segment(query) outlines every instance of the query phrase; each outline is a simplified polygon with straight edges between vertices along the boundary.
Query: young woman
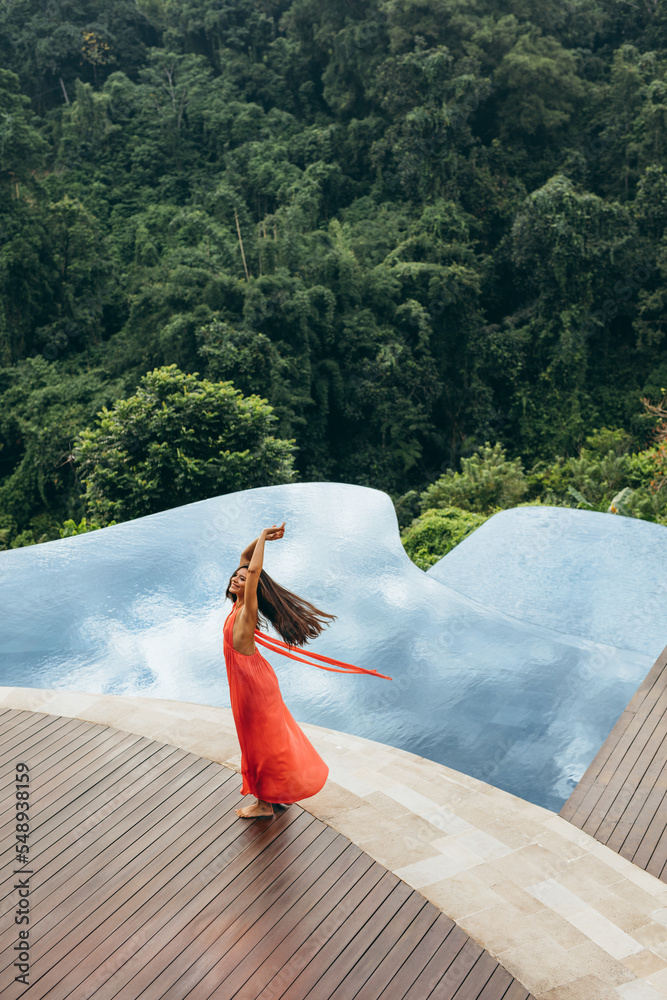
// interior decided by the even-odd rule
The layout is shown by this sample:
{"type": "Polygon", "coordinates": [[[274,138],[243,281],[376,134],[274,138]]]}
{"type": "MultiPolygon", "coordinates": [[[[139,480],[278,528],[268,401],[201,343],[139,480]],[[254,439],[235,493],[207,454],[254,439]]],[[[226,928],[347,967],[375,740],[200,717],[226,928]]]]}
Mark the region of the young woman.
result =
{"type": "Polygon", "coordinates": [[[240,566],[231,577],[226,593],[235,605],[224,626],[224,650],[231,697],[231,704],[242,755],[243,794],[255,794],[257,803],[235,811],[242,818],[273,815],[273,803],[291,803],[316,794],[325,784],[329,769],[294,720],[283,702],[276,675],[272,667],[256,649],[255,637],[260,611],[290,645],[300,645],[321,632],[328,620],[334,618],[276,584],[262,568],[265,542],[284,538],[285,523],[264,530],[243,552],[240,566]]]}
{"type": "Polygon", "coordinates": [[[224,625],[224,651],[230,690],[232,710],[242,754],[242,794],[254,794],[258,802],[235,811],[239,816],[247,819],[273,815],[273,803],[287,804],[315,795],[325,784],[329,769],[292,717],[282,699],[276,675],[272,667],[256,648],[256,642],[300,662],[320,661],[313,665],[338,672],[383,675],[317,654],[302,652],[309,660],[294,656],[293,649],[318,636],[335,616],[324,612],[277,584],[262,569],[265,543],[284,538],[285,523],[264,530],[243,552],[240,565],[229,581],[226,594],[235,604],[224,625]],[[269,620],[284,641],[274,639],[257,631],[260,614],[269,620]]]}

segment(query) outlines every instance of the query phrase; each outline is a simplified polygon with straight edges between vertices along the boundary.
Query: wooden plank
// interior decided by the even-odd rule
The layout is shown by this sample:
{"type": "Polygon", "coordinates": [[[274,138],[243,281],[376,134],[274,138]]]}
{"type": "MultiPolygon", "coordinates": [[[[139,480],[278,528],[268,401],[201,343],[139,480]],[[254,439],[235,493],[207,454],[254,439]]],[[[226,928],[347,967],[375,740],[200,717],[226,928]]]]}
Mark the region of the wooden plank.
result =
{"type": "MultiPolygon", "coordinates": [[[[66,933],[74,934],[77,941],[77,927],[85,921],[87,934],[73,946],[69,954],[72,965],[91,955],[116,926],[122,925],[129,936],[141,926],[141,908],[147,902],[156,909],[168,905],[191,879],[205,879],[208,867],[227,851],[237,835],[226,836],[232,823],[228,802],[239,793],[233,781],[219,788],[219,794],[203,822],[197,816],[181,818],[168,828],[165,822],[162,832],[150,846],[150,855],[142,850],[131,863],[123,865],[121,857],[115,869],[111,866],[89,879],[53,912],[60,919],[48,921],[48,915],[39,924],[40,950],[43,954],[64,935],[60,926],[63,916],[67,922],[66,933]],[[178,853],[183,833],[195,827],[188,843],[178,853]]],[[[101,960],[108,954],[104,947],[101,960]]]]}
{"type": "Polygon", "coordinates": [[[514,979],[507,970],[496,964],[496,968],[489,980],[478,995],[477,1000],[504,1000],[507,990],[514,979]]]}
{"type": "MultiPolygon", "coordinates": [[[[490,981],[494,973],[499,969],[498,962],[487,952],[480,949],[480,953],[470,972],[461,983],[453,995],[453,1000],[478,1000],[482,992],[490,981]]],[[[505,990],[495,993],[496,997],[500,1000],[505,990]]]]}
{"type": "Polygon", "coordinates": [[[427,967],[429,963],[440,947],[457,929],[456,925],[445,916],[436,920],[419,942],[409,959],[379,996],[379,1000],[404,1000],[408,991],[427,967]]]}
{"type": "Polygon", "coordinates": [[[268,996],[275,1000],[303,1000],[310,995],[309,991],[316,984],[342,948],[352,939],[357,930],[359,909],[371,895],[373,902],[364,910],[369,920],[374,910],[389,894],[393,886],[388,878],[379,886],[387,872],[374,861],[359,880],[336,906],[327,919],[315,932],[307,950],[312,956],[299,974],[291,982],[284,981],[285,989],[280,992],[274,989],[268,991],[268,996]]]}
{"type": "Polygon", "coordinates": [[[81,726],[78,720],[51,717],[47,717],[46,721],[38,720],[33,724],[27,727],[27,732],[23,732],[20,728],[10,734],[0,748],[0,767],[13,766],[19,759],[23,758],[23,762],[30,764],[29,756],[42,742],[46,745],[60,734],[66,733],[81,726]]]}
{"type": "Polygon", "coordinates": [[[337,923],[336,908],[361,878],[373,865],[372,859],[365,855],[354,844],[348,844],[339,862],[335,863],[315,885],[319,893],[314,903],[302,913],[295,913],[293,928],[282,943],[280,949],[276,949],[258,965],[257,969],[240,990],[234,1000],[263,1000],[280,996],[280,983],[284,990],[304,969],[337,923]]]}
{"type": "MultiPolygon", "coordinates": [[[[312,912],[323,892],[339,877],[349,871],[357,855],[349,850],[349,841],[331,830],[332,837],[323,838],[322,833],[315,843],[316,848],[325,839],[324,849],[307,861],[307,865],[293,882],[269,907],[266,911],[232,948],[225,951],[224,957],[200,985],[212,988],[211,997],[236,996],[245,991],[259,966],[266,968],[273,963],[280,969],[294,951],[291,943],[296,925],[312,912]]],[[[261,985],[255,987],[255,996],[262,988],[267,976],[261,975],[261,985]]],[[[215,948],[220,955],[222,950],[215,948]]]]}
{"type": "MultiPolygon", "coordinates": [[[[172,747],[89,723],[54,725],[54,717],[0,711],[0,724],[26,739],[12,744],[12,752],[39,747],[39,781],[30,784],[39,813],[39,902],[31,924],[40,943],[31,963],[31,998],[74,1000],[183,1000],[347,1000],[499,1000],[513,982],[494,960],[421,896],[343,837],[296,806],[272,820],[240,821],[233,810],[241,803],[239,776],[221,766],[172,747]]],[[[2,931],[0,967],[12,974],[14,933],[2,931]]],[[[13,792],[13,758],[8,758],[8,785],[13,792]]],[[[528,997],[522,986],[515,999],[528,997]]]]}
{"type": "Polygon", "coordinates": [[[310,1000],[353,1000],[358,989],[355,971],[366,953],[371,952],[370,962],[381,961],[396,942],[397,936],[391,925],[392,920],[409,898],[413,890],[394,876],[388,881],[392,887],[387,897],[375,908],[377,898],[384,889],[382,880],[354,915],[354,920],[358,922],[355,936],[344,946],[308,994],[310,1000]],[[370,911],[369,917],[364,915],[370,911]]]}
{"type": "MultiPolygon", "coordinates": [[[[93,873],[101,872],[108,876],[110,863],[115,858],[121,869],[133,857],[141,854],[147,840],[155,835],[152,827],[143,831],[140,824],[133,822],[119,834],[117,823],[103,834],[99,835],[90,847],[81,851],[73,844],[73,860],[78,863],[77,870],[72,871],[72,865],[62,865],[62,857],[58,855],[54,863],[60,866],[55,876],[44,880],[40,854],[40,899],[42,906],[46,904],[52,914],[57,914],[57,928],[60,932],[60,940],[51,944],[48,962],[53,965],[60,961],[76,942],[73,926],[64,923],[60,918],[67,905],[67,900],[73,889],[81,887],[93,873]]],[[[178,788],[171,786],[162,790],[163,800],[168,803],[168,810],[159,823],[169,824],[169,815],[174,811],[184,813],[189,814],[189,796],[191,792],[191,770],[198,765],[209,763],[193,759],[195,763],[177,777],[181,784],[178,788]]],[[[6,952],[0,955],[0,965],[6,965],[6,952]]],[[[45,927],[38,918],[34,922],[37,929],[45,927]]],[[[44,953],[46,945],[43,939],[39,950],[44,953]]],[[[160,801],[155,798],[161,793],[155,793],[150,799],[160,801]]],[[[13,960],[9,949],[9,965],[13,960]]]]}
{"type": "MultiPolygon", "coordinates": [[[[213,918],[196,942],[187,942],[178,955],[178,964],[185,971],[164,993],[160,976],[151,983],[151,990],[166,1000],[175,1000],[196,990],[206,996],[213,995],[218,985],[236,973],[243,983],[248,977],[247,955],[258,945],[265,955],[267,948],[266,936],[273,936],[273,928],[287,908],[296,906],[307,885],[307,877],[302,880],[303,866],[315,868],[310,877],[314,879],[317,870],[316,861],[336,838],[335,832],[321,831],[318,824],[310,822],[291,843],[274,858],[265,857],[263,870],[244,894],[234,902],[232,911],[225,910],[225,932],[221,933],[219,922],[213,918]]],[[[222,992],[225,997],[233,995],[227,984],[222,992]]]]}
{"type": "Polygon", "coordinates": [[[626,710],[561,812],[562,816],[637,865],[665,880],[667,861],[665,854],[667,777],[667,646],[639,688],[626,710]]]}
{"type": "Polygon", "coordinates": [[[419,975],[405,995],[405,1000],[422,1000],[423,996],[430,997],[432,992],[465,946],[469,939],[463,930],[456,925],[441,943],[438,949],[419,975]]]}
{"type": "Polygon", "coordinates": [[[616,797],[627,781],[634,788],[650,763],[655,753],[655,741],[661,742],[661,725],[667,711],[667,689],[665,689],[647,716],[638,713],[632,728],[632,741],[626,745],[623,740],[618,744],[618,748],[624,747],[623,755],[612,755],[609,762],[615,767],[604,770],[600,775],[596,784],[605,786],[582,829],[596,837],[598,829],[611,808],[616,797]]]}
{"type": "Polygon", "coordinates": [[[652,738],[650,752],[654,755],[642,774],[638,769],[628,776],[622,789],[597,832],[596,838],[619,853],[628,838],[633,839],[633,830],[639,825],[643,825],[647,807],[651,809],[649,802],[654,788],[659,781],[665,764],[667,745],[664,738],[666,734],[658,732],[656,742],[652,738]]]}
{"type": "MultiPolygon", "coordinates": [[[[254,880],[256,872],[252,865],[263,849],[270,851],[274,843],[291,824],[303,825],[300,812],[291,810],[269,824],[259,825],[256,821],[248,826],[256,830],[247,830],[245,848],[208,883],[189,896],[177,912],[161,911],[145,915],[144,922],[134,935],[128,937],[125,928],[119,927],[107,938],[106,958],[95,971],[92,977],[95,983],[95,1000],[107,1000],[122,995],[125,987],[130,986],[125,995],[133,997],[134,988],[131,984],[140,982],[139,976],[150,965],[146,975],[149,984],[174,959],[179,935],[184,935],[186,943],[196,941],[203,928],[213,920],[220,921],[222,932],[226,923],[227,895],[220,899],[224,891],[229,890],[232,901],[243,894],[244,889],[254,880]],[[119,965],[118,955],[123,956],[123,963],[119,965]]],[[[88,1000],[90,993],[87,984],[90,978],[69,996],[66,1000],[88,1000]]],[[[180,967],[176,961],[174,972],[180,967]]]]}
{"type": "MultiPolygon", "coordinates": [[[[53,828],[61,824],[70,813],[72,796],[68,794],[72,789],[85,786],[83,797],[99,796],[101,791],[94,777],[99,776],[99,786],[110,784],[115,780],[116,769],[126,760],[137,754],[138,741],[143,739],[143,744],[149,751],[146,757],[155,755],[159,750],[152,741],[140,737],[120,739],[122,734],[115,735],[111,730],[111,736],[96,740],[87,752],[82,752],[82,756],[72,760],[68,767],[62,768],[56,760],[51,768],[36,775],[32,774],[30,783],[31,799],[40,816],[40,845],[44,843],[53,828]],[[68,810],[66,814],[54,806],[60,801],[68,803],[68,810]],[[109,758],[114,755],[114,770],[109,769],[109,758]],[[130,752],[126,758],[119,756],[125,748],[130,752]],[[43,819],[48,814],[48,830],[43,819]]],[[[0,828],[0,836],[7,836],[11,821],[7,820],[0,828]]],[[[81,809],[84,804],[83,798],[76,801],[76,808],[81,809]]],[[[13,777],[10,793],[13,799],[14,786],[13,777]]]]}
{"type": "Polygon", "coordinates": [[[621,834],[625,832],[625,838],[618,837],[610,838],[609,846],[642,867],[647,863],[659,838],[659,833],[652,841],[648,831],[653,827],[655,818],[660,812],[667,790],[667,763],[664,763],[660,775],[642,789],[637,789],[638,804],[641,806],[629,827],[619,825],[621,834]]]}
{"type": "MultiPolygon", "coordinates": [[[[189,900],[206,890],[212,876],[244,850],[243,830],[231,829],[239,821],[228,805],[238,803],[238,782],[232,781],[229,793],[210,809],[211,826],[201,831],[198,815],[194,816],[194,832],[188,845],[180,854],[170,851],[171,834],[179,832],[176,827],[166,830],[156,842],[155,856],[141,873],[145,875],[140,886],[129,894],[123,892],[123,880],[127,873],[134,884],[142,856],[127,872],[123,871],[94,913],[95,928],[71,950],[67,964],[77,965],[85,959],[85,978],[68,975],[68,989],[75,981],[84,987],[98,969],[110,957],[110,945],[114,943],[115,949],[111,954],[125,955],[128,941],[138,940],[155,913],[173,913],[172,901],[177,901],[176,912],[189,900]],[[119,927],[123,929],[123,940],[111,938],[119,927]]],[[[85,917],[85,909],[81,905],[79,917],[85,917]]]]}
{"type": "MultiPolygon", "coordinates": [[[[408,959],[416,944],[437,919],[438,911],[417,893],[412,892],[403,905],[385,928],[382,952],[377,948],[369,948],[356,964],[349,974],[347,979],[352,981],[356,992],[351,994],[355,1000],[376,1000],[382,990],[386,987],[400,967],[408,959]]],[[[332,1000],[339,1000],[338,993],[344,983],[332,995],[332,1000]]]]}
{"type": "Polygon", "coordinates": [[[645,831],[640,843],[632,857],[633,863],[648,870],[651,859],[661,838],[664,834],[667,823],[667,804],[664,791],[661,789],[659,805],[645,831]]]}
{"type": "MultiPolygon", "coordinates": [[[[460,987],[472,973],[479,959],[484,953],[482,948],[468,937],[464,945],[430,995],[430,1000],[453,1000],[454,996],[459,994],[460,987]]],[[[486,984],[490,972],[485,977],[480,987],[486,984]]]]}

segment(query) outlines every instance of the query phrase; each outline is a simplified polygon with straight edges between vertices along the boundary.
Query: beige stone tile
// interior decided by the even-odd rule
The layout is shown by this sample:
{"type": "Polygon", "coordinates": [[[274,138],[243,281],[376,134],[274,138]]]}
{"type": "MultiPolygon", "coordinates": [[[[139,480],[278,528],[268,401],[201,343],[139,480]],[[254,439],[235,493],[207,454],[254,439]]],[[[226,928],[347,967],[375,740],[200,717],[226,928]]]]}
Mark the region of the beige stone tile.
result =
{"type": "Polygon", "coordinates": [[[456,870],[460,871],[464,871],[482,864],[486,860],[474,851],[470,850],[466,843],[459,836],[455,837],[441,838],[433,842],[433,846],[443,855],[449,859],[458,866],[456,870]]]}
{"type": "Polygon", "coordinates": [[[570,867],[570,872],[575,874],[575,877],[580,877],[583,873],[588,878],[592,879],[603,886],[607,886],[618,883],[623,877],[618,870],[602,861],[597,857],[590,854],[573,860],[570,867]]]}
{"type": "Polygon", "coordinates": [[[461,859],[449,857],[439,853],[437,857],[399,868],[395,870],[395,874],[413,888],[420,889],[462,872],[461,859]]]}
{"type": "Polygon", "coordinates": [[[652,915],[656,909],[656,897],[642,889],[629,880],[624,878],[619,882],[607,887],[607,891],[611,897],[620,899],[624,903],[632,906],[639,911],[648,915],[652,915]]]}
{"type": "Polygon", "coordinates": [[[502,879],[508,879],[522,888],[543,881],[547,878],[554,877],[564,870],[567,862],[536,844],[531,844],[494,861],[493,864],[502,879]]]}
{"type": "Polygon", "coordinates": [[[559,883],[590,905],[596,906],[606,899],[613,899],[612,885],[604,885],[587,874],[583,867],[574,861],[555,876],[559,883]]]}
{"type": "Polygon", "coordinates": [[[329,763],[330,777],[339,785],[363,799],[366,795],[371,794],[377,790],[372,784],[359,778],[342,768],[333,763],[329,763]]]}
{"type": "Polygon", "coordinates": [[[664,991],[655,987],[645,980],[636,980],[617,987],[617,991],[623,1000],[663,1000],[667,995],[664,991]]]}
{"type": "MultiPolygon", "coordinates": [[[[398,822],[404,823],[409,818],[414,821],[415,818],[411,811],[398,803],[393,799],[381,791],[376,791],[364,797],[364,801],[371,805],[375,808],[391,817],[398,822]]],[[[434,837],[441,836],[441,832],[433,827],[433,833],[434,837]]]]}
{"type": "Polygon", "coordinates": [[[113,723],[114,727],[143,735],[151,739],[156,739],[162,742],[169,742],[165,739],[161,739],[158,734],[164,731],[172,721],[166,713],[146,707],[139,709],[135,709],[118,720],[118,723],[113,723]]]}
{"type": "Polygon", "coordinates": [[[636,939],[647,947],[655,950],[667,948],[667,928],[663,925],[654,922],[650,922],[634,930],[633,935],[636,939]]]}
{"type": "Polygon", "coordinates": [[[620,960],[616,959],[593,942],[589,942],[569,952],[581,975],[589,974],[596,975],[604,981],[617,988],[621,984],[627,983],[635,979],[634,975],[620,960]]]}
{"type": "Polygon", "coordinates": [[[467,871],[450,877],[422,888],[421,892],[450,918],[457,921],[461,918],[501,904],[503,900],[496,891],[478,879],[473,871],[467,871]]]}
{"type": "Polygon", "coordinates": [[[365,802],[330,778],[323,789],[315,795],[306,800],[304,808],[319,818],[326,821],[336,817],[342,813],[358,808],[365,802]]]}
{"type": "Polygon", "coordinates": [[[613,957],[620,960],[630,955],[637,954],[643,949],[642,944],[634,937],[627,934],[591,907],[587,908],[576,913],[568,915],[568,920],[591,940],[613,957]]]}
{"type": "Polygon", "coordinates": [[[152,738],[185,749],[190,749],[194,743],[207,739],[215,740],[219,738],[219,728],[212,722],[201,720],[195,722],[179,718],[168,718],[160,729],[154,732],[152,738]]]}
{"type": "Polygon", "coordinates": [[[482,826],[485,832],[499,840],[515,851],[527,846],[534,841],[520,826],[508,826],[499,821],[492,823],[488,823],[482,826]]]}
{"type": "MultiPolygon", "coordinates": [[[[568,950],[564,949],[551,939],[538,937],[530,940],[526,940],[515,946],[495,954],[501,964],[527,988],[535,997],[587,975],[587,970],[581,967],[574,953],[578,949],[568,950]]],[[[576,1000],[585,1000],[582,996],[576,1000]]]]}
{"type": "Polygon", "coordinates": [[[385,794],[396,801],[403,807],[420,816],[437,829],[448,834],[455,834],[472,829],[470,825],[459,817],[445,806],[439,805],[419,792],[404,785],[396,785],[385,789],[385,794]]]}
{"type": "Polygon", "coordinates": [[[391,871],[395,871],[406,866],[438,856],[437,852],[427,843],[414,839],[403,830],[398,833],[392,834],[383,833],[382,836],[363,841],[363,850],[391,871]]]}
{"type": "Polygon", "coordinates": [[[102,697],[98,697],[86,707],[85,715],[80,716],[85,720],[110,726],[115,728],[122,729],[122,724],[124,720],[135,716],[135,711],[132,706],[116,700],[112,701],[102,697]]]}
{"type": "Polygon", "coordinates": [[[533,914],[538,912],[545,908],[541,902],[510,880],[503,880],[495,882],[493,886],[493,891],[522,912],[526,914],[533,914]]]}
{"type": "Polygon", "coordinates": [[[529,916],[530,921],[535,924],[535,928],[540,928],[543,936],[553,939],[561,947],[567,951],[580,947],[588,943],[589,939],[585,933],[577,928],[566,918],[545,908],[529,916]]]}
{"type": "Polygon", "coordinates": [[[644,871],[632,863],[627,863],[630,865],[625,872],[625,877],[639,887],[651,895],[655,896],[659,900],[663,900],[665,891],[665,884],[655,877],[644,871]]]}
{"type": "Polygon", "coordinates": [[[202,741],[193,743],[189,748],[190,752],[198,755],[210,760],[224,763],[232,757],[238,749],[238,743],[235,736],[220,734],[217,738],[210,737],[202,741]]]}
{"type": "Polygon", "coordinates": [[[535,996],[535,1000],[621,1000],[621,996],[614,987],[602,981],[596,976],[587,975],[539,994],[535,996]]]}
{"type": "Polygon", "coordinates": [[[512,848],[509,847],[496,838],[482,830],[472,829],[456,835],[456,840],[478,856],[484,861],[490,861],[498,858],[503,857],[512,852],[512,848]]]}
{"type": "Polygon", "coordinates": [[[398,786],[404,786],[432,801],[436,805],[451,801],[451,794],[443,792],[442,785],[432,780],[428,772],[424,773],[424,766],[414,766],[404,763],[398,763],[394,762],[388,766],[381,768],[379,773],[393,779],[398,786]]]}
{"type": "MultiPolygon", "coordinates": [[[[540,923],[533,918],[527,919],[526,914],[507,903],[503,902],[462,917],[457,921],[475,941],[496,956],[501,953],[530,941],[547,938],[540,923]]],[[[553,945],[560,949],[554,940],[553,945]]]]}
{"type": "Polygon", "coordinates": [[[667,996],[667,968],[661,970],[657,970],[646,974],[644,978],[655,988],[663,991],[667,996]]]}
{"type": "Polygon", "coordinates": [[[544,832],[539,838],[539,845],[549,850],[568,861],[572,861],[584,857],[588,856],[588,847],[581,844],[576,841],[563,837],[560,833],[549,830],[544,832]]]}
{"type": "Polygon", "coordinates": [[[400,827],[368,804],[363,804],[356,808],[344,811],[329,819],[329,824],[334,828],[358,845],[363,846],[367,840],[376,839],[378,830],[384,830],[386,835],[394,835],[400,832],[400,827]]]}
{"type": "Polygon", "coordinates": [[[552,878],[525,887],[526,893],[533,896],[545,906],[564,917],[568,918],[588,906],[580,897],[567,888],[556,878],[552,878]]]}
{"type": "Polygon", "coordinates": [[[667,960],[650,950],[646,949],[638,953],[622,959],[623,964],[639,978],[643,978],[667,968],[667,960]]]}
{"type": "Polygon", "coordinates": [[[638,928],[652,922],[651,918],[647,913],[607,891],[595,904],[595,908],[604,916],[628,933],[633,933],[638,928]]]}
{"type": "Polygon", "coordinates": [[[667,908],[662,908],[658,909],[655,909],[650,912],[651,919],[656,922],[662,924],[667,927],[667,908]]]}

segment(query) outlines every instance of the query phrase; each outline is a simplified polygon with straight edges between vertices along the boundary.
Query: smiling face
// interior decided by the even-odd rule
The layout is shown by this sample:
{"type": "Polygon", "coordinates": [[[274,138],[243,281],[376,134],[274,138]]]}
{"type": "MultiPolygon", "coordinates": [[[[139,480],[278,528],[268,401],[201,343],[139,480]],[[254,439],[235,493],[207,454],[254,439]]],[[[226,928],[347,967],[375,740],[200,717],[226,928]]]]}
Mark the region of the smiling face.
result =
{"type": "Polygon", "coordinates": [[[243,600],[245,588],[245,583],[247,575],[247,567],[239,567],[231,577],[227,590],[227,596],[243,600]]]}

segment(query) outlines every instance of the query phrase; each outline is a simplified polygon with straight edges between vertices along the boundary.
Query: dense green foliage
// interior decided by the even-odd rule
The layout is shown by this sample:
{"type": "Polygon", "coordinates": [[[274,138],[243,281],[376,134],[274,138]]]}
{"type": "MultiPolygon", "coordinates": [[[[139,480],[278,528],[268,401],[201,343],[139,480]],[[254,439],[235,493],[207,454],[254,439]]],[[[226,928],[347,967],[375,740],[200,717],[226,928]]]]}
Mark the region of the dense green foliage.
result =
{"type": "Polygon", "coordinates": [[[470,457],[461,459],[461,472],[454,473],[451,469],[423,492],[419,503],[423,510],[452,506],[467,510],[488,514],[496,508],[508,508],[517,505],[527,492],[528,486],[520,459],[509,460],[503,447],[497,443],[492,447],[488,442],[470,457]]]}
{"type": "MultiPolygon", "coordinates": [[[[428,569],[493,514],[510,507],[540,504],[572,507],[641,518],[667,525],[667,424],[662,423],[657,444],[640,452],[631,453],[631,436],[622,431],[599,430],[588,436],[576,457],[558,457],[551,463],[538,462],[527,475],[519,460],[508,460],[505,450],[500,444],[482,446],[468,459],[462,459],[462,473],[448,473],[422,492],[410,491],[396,504],[404,547],[412,559],[423,569],[428,569]],[[423,511],[418,517],[410,518],[418,507],[423,511]],[[529,498],[520,504],[521,497],[529,498]]],[[[667,419],[667,408],[656,407],[659,416],[667,419]]]]}
{"type": "MultiPolygon", "coordinates": [[[[97,515],[85,502],[75,442],[104,406],[132,398],[145,374],[165,365],[267,400],[276,418],[275,437],[296,442],[295,468],[299,478],[347,481],[415,495],[490,440],[527,468],[563,461],[540,488],[558,494],[561,480],[596,506],[595,484],[606,471],[578,473],[579,450],[596,426],[624,428],[631,441],[621,464],[651,444],[640,398],[657,398],[667,379],[664,351],[667,196],[667,0],[541,0],[233,0],[21,0],[0,6],[0,530],[8,545],[57,536],[63,523],[97,515]]],[[[202,492],[161,492],[161,505],[206,495],[212,484],[201,481],[202,492]]],[[[658,515],[647,492],[630,512],[658,515]]]]}
{"type": "Polygon", "coordinates": [[[412,560],[423,570],[427,570],[478,527],[487,519],[485,515],[454,507],[446,507],[438,509],[428,509],[402,533],[402,540],[406,551],[412,560]]]}
{"type": "Polygon", "coordinates": [[[220,494],[293,481],[292,442],[273,438],[271,431],[276,418],[265,401],[256,396],[245,397],[229,383],[215,383],[182,373],[173,365],[157,369],[142,378],[138,391],[130,398],[117,401],[112,410],[102,409],[94,429],[85,429],[78,440],[73,454],[85,486],[85,504],[97,525],[126,520],[220,494]]]}

